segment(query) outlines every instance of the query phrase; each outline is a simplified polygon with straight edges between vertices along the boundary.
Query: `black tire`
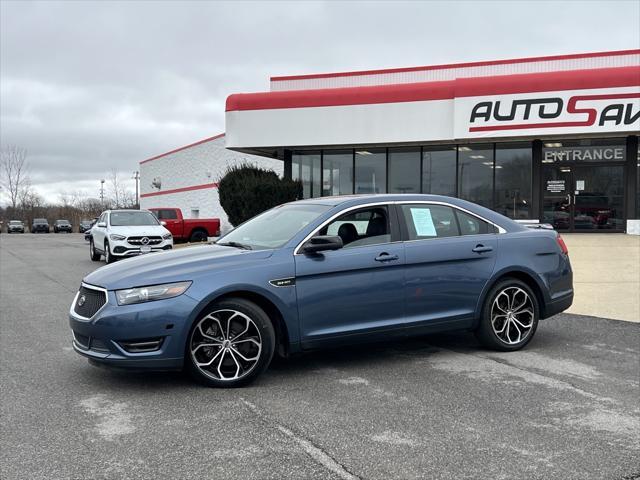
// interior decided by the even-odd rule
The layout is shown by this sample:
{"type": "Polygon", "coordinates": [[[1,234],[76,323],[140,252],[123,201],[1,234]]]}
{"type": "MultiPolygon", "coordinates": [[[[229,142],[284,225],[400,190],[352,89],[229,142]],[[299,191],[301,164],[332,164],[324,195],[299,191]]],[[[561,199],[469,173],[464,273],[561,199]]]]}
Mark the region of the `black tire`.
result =
{"type": "Polygon", "coordinates": [[[91,238],[89,247],[90,255],[90,259],[93,261],[100,261],[101,255],[100,253],[95,250],[95,246],[93,241],[91,238]]]}
{"type": "Polygon", "coordinates": [[[206,241],[208,236],[206,231],[202,230],[194,230],[191,234],[189,240],[190,243],[197,243],[206,241]]]}
{"type": "Polygon", "coordinates": [[[524,347],[530,342],[534,335],[538,325],[540,308],[537,297],[530,287],[526,283],[514,278],[506,278],[495,284],[488,294],[483,307],[480,322],[474,334],[483,346],[500,351],[515,351],[524,347]],[[517,295],[509,303],[508,299],[511,294],[517,295]],[[524,292],[528,298],[523,302],[524,295],[518,292],[524,292]],[[526,313],[530,310],[533,314],[526,313]],[[512,313],[510,318],[508,312],[512,313]],[[495,316],[495,321],[491,320],[495,316]]]}
{"type": "MultiPolygon", "coordinates": [[[[276,343],[276,334],[272,323],[266,313],[256,304],[247,300],[239,298],[231,298],[219,301],[204,311],[193,324],[185,346],[185,368],[194,379],[208,387],[221,388],[235,388],[247,385],[267,369],[273,357],[276,343]],[[191,351],[192,343],[197,345],[201,330],[197,327],[202,321],[206,321],[207,316],[215,312],[221,312],[218,316],[223,316],[222,311],[235,311],[249,318],[253,323],[252,327],[260,334],[252,338],[258,338],[261,343],[260,351],[255,355],[256,361],[240,378],[226,379],[215,378],[215,373],[206,374],[201,368],[197,366],[191,351]]],[[[228,338],[234,339],[234,333],[236,334],[235,338],[244,338],[237,330],[243,329],[243,323],[233,324],[228,338]]],[[[229,354],[223,351],[219,361],[224,361],[227,354],[227,361],[230,355],[237,364],[237,358],[232,353],[237,351],[232,348],[239,348],[233,343],[233,347],[229,346],[226,350],[232,350],[229,354]]],[[[206,352],[199,351],[205,355],[205,359],[215,358],[223,347],[222,345],[216,350],[212,350],[208,358],[206,352]]],[[[224,323],[224,317],[219,320],[224,323]]],[[[224,333],[220,338],[224,338],[224,333]]],[[[245,362],[240,362],[243,366],[245,362]]],[[[240,318],[240,322],[244,321],[240,318]]]]}
{"type": "Polygon", "coordinates": [[[108,241],[105,241],[104,246],[104,253],[105,261],[107,264],[111,264],[115,262],[117,259],[111,254],[109,245],[108,241]]]}

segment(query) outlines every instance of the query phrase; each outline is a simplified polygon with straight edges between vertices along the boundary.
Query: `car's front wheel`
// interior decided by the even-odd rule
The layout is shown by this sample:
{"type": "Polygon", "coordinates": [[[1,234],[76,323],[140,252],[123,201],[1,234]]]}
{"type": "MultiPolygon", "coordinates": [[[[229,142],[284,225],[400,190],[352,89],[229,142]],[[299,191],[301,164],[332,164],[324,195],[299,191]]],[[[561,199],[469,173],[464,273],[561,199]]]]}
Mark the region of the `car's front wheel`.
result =
{"type": "Polygon", "coordinates": [[[108,265],[116,261],[116,258],[112,255],[110,251],[110,247],[108,241],[105,241],[104,246],[104,251],[105,261],[108,265]]]}
{"type": "Polygon", "coordinates": [[[89,249],[90,253],[90,257],[92,261],[99,261],[101,257],[100,253],[96,251],[94,243],[92,239],[90,241],[89,249]]]}
{"type": "Polygon", "coordinates": [[[276,341],[274,328],[267,314],[255,303],[240,298],[224,299],[208,309],[196,320],[189,335],[185,353],[185,365],[195,379],[210,387],[239,387],[250,383],[267,368],[274,354],[276,341]]]}
{"type": "Polygon", "coordinates": [[[514,351],[522,348],[530,342],[534,335],[537,328],[539,316],[539,305],[535,294],[527,284],[515,278],[507,278],[497,283],[490,291],[484,305],[480,322],[476,331],[476,336],[483,345],[490,348],[503,351],[514,351]]]}

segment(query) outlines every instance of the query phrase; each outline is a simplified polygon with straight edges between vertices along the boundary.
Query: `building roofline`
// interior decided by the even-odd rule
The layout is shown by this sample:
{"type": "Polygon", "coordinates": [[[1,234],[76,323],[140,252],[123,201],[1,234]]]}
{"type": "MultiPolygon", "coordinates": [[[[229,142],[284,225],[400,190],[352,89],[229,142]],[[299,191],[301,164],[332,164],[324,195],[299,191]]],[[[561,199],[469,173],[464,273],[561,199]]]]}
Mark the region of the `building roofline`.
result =
{"type": "Polygon", "coordinates": [[[228,97],[226,103],[226,111],[261,110],[312,107],[323,107],[454,99],[460,97],[482,96],[491,95],[591,89],[635,86],[640,85],[640,66],[622,67],[521,74],[502,75],[489,77],[463,78],[446,81],[335,88],[329,89],[278,91],[243,94],[233,94],[228,97]]]}
{"type": "Polygon", "coordinates": [[[339,72],[284,76],[273,76],[269,79],[273,82],[292,80],[296,80],[328,78],[358,76],[424,71],[457,68],[466,68],[483,66],[504,65],[522,63],[526,63],[546,61],[580,59],[581,58],[593,58],[611,56],[635,55],[640,53],[640,49],[609,51],[547,56],[529,57],[501,60],[484,61],[437,65],[384,69],[339,72]]]}
{"type": "Polygon", "coordinates": [[[140,165],[163,157],[189,148],[209,142],[220,138],[225,136],[225,132],[216,135],[196,142],[191,144],[186,145],[164,153],[155,156],[141,161],[139,163],[140,165]]]}

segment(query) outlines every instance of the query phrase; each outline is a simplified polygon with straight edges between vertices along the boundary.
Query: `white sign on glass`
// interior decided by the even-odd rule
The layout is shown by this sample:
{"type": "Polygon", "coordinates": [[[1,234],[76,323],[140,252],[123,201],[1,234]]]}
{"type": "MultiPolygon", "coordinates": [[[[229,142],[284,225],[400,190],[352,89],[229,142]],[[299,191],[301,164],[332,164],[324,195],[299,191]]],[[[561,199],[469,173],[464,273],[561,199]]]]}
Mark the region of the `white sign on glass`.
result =
{"type": "Polygon", "coordinates": [[[431,214],[430,209],[426,208],[411,208],[411,213],[417,236],[430,237],[436,236],[436,231],[431,214]]]}

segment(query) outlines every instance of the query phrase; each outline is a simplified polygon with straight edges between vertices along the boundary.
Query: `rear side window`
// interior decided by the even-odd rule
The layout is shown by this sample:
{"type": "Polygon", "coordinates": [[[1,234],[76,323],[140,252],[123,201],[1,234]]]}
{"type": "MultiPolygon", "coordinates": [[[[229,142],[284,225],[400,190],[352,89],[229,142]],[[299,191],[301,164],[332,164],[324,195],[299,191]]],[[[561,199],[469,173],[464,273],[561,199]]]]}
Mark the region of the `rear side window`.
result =
{"type": "Polygon", "coordinates": [[[456,212],[460,229],[462,235],[474,235],[481,234],[496,233],[496,228],[492,225],[474,216],[468,214],[458,210],[456,212]]]}
{"type": "Polygon", "coordinates": [[[177,213],[175,210],[167,209],[162,209],[155,212],[158,219],[163,220],[172,220],[177,219],[177,213]]]}
{"type": "Polygon", "coordinates": [[[408,233],[409,240],[419,240],[433,238],[439,238],[456,236],[460,235],[454,211],[451,207],[438,205],[418,204],[413,205],[402,205],[401,207],[408,233]]]}

